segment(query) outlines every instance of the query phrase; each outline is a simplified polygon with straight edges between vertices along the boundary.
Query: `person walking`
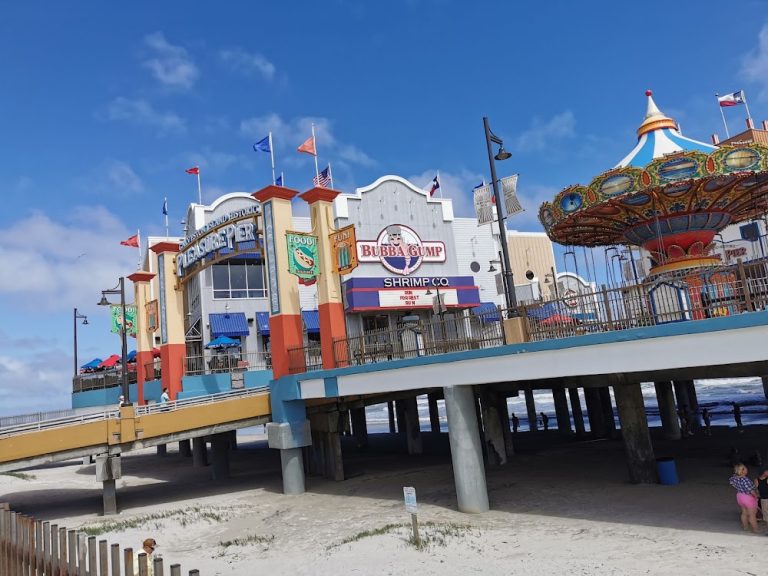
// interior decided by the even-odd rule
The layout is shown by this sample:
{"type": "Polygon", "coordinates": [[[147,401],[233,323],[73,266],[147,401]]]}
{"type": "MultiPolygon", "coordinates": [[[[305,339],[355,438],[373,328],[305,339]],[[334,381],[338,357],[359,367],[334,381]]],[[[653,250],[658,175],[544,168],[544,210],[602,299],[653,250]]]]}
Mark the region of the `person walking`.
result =
{"type": "Polygon", "coordinates": [[[702,418],[704,422],[705,428],[705,435],[711,436],[711,416],[708,409],[704,408],[702,412],[702,418]]]}
{"type": "Polygon", "coordinates": [[[548,429],[549,417],[543,412],[540,413],[543,428],[546,432],[548,429]]]}
{"type": "Polygon", "coordinates": [[[734,418],[737,428],[741,432],[743,433],[743,426],[741,412],[741,407],[736,401],[731,402],[733,408],[733,412],[734,418]]]}
{"type": "Polygon", "coordinates": [[[758,493],[759,504],[762,512],[762,518],[764,522],[768,523],[768,468],[764,468],[755,481],[755,485],[758,493]]]}
{"type": "Polygon", "coordinates": [[[166,388],[163,388],[162,393],[160,398],[160,402],[161,404],[165,404],[169,402],[170,400],[167,386],[166,388]]]}
{"type": "Polygon", "coordinates": [[[512,419],[513,432],[516,433],[518,432],[519,424],[519,418],[514,414],[516,413],[512,413],[511,417],[512,419]]]}
{"type": "Polygon", "coordinates": [[[154,553],[157,547],[157,541],[153,538],[148,538],[143,541],[141,549],[134,554],[134,576],[140,576],[139,557],[142,553],[146,554],[147,570],[146,572],[147,576],[154,576],[154,553]]]}
{"type": "Polygon", "coordinates": [[[750,530],[755,533],[758,533],[756,516],[758,504],[756,493],[755,482],[748,477],[748,468],[742,463],[737,463],[734,467],[734,472],[729,481],[730,485],[737,490],[736,500],[741,512],[740,520],[744,530],[750,530]]]}

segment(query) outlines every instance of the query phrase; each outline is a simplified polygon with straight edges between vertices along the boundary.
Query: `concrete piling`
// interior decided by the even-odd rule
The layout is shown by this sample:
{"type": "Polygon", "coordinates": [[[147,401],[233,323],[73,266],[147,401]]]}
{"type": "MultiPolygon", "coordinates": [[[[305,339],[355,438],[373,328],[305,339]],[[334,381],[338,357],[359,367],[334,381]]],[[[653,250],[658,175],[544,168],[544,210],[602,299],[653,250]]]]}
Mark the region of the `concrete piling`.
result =
{"type": "Polygon", "coordinates": [[[419,420],[417,399],[416,396],[403,400],[403,405],[404,431],[406,439],[407,450],[409,455],[419,454],[423,454],[423,446],[419,420]]]}
{"type": "Polygon", "coordinates": [[[529,430],[533,432],[537,431],[537,415],[534,397],[532,387],[531,389],[530,385],[525,387],[524,394],[526,405],[527,416],[529,424],[529,430]]]}
{"type": "Polygon", "coordinates": [[[641,388],[639,383],[615,385],[614,389],[621,425],[621,431],[626,451],[630,483],[655,483],[658,479],[657,475],[655,457],[651,441],[641,388]]]}
{"type": "Polygon", "coordinates": [[[573,432],[572,431],[567,396],[564,388],[554,388],[552,392],[555,408],[558,431],[560,434],[569,435],[573,432]]]}
{"type": "Polygon", "coordinates": [[[215,434],[211,436],[212,460],[212,476],[214,480],[222,480],[229,477],[230,469],[229,453],[231,444],[231,435],[227,432],[215,434]]]}
{"type": "Polygon", "coordinates": [[[192,442],[192,449],[193,467],[198,468],[208,466],[207,447],[205,437],[195,437],[192,442]]]}
{"type": "Polygon", "coordinates": [[[580,399],[578,391],[578,388],[569,388],[568,391],[575,430],[578,437],[585,436],[585,427],[583,413],[580,399]]]}
{"type": "Polygon", "coordinates": [[[432,433],[440,433],[440,422],[438,404],[438,394],[433,393],[428,395],[428,401],[430,421],[430,428],[432,433]]]}
{"type": "Polygon", "coordinates": [[[656,382],[654,383],[661,422],[664,437],[671,440],[679,440],[681,437],[680,423],[675,408],[675,401],[672,384],[670,381],[664,382],[656,382]]]}

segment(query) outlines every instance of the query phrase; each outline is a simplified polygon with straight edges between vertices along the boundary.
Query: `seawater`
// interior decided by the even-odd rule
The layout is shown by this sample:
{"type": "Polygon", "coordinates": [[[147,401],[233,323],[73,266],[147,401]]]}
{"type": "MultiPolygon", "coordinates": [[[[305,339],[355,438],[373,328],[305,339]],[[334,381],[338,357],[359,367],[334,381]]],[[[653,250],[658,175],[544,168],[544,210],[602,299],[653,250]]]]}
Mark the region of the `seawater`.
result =
{"type": "MultiPolygon", "coordinates": [[[[705,379],[696,381],[696,388],[700,409],[709,408],[712,426],[735,426],[732,410],[731,402],[736,401],[741,405],[743,424],[768,424],[768,402],[765,398],[761,378],[733,378],[731,379],[705,379]]],[[[386,404],[367,406],[366,411],[369,432],[374,433],[387,432],[389,428],[389,418],[386,404]]],[[[556,429],[556,422],[553,397],[550,390],[536,390],[534,394],[537,414],[544,412],[549,418],[549,429],[556,429]]],[[[653,382],[641,384],[649,425],[653,427],[661,425],[653,382]]],[[[508,404],[510,414],[514,413],[520,419],[520,430],[525,431],[529,430],[524,394],[521,392],[519,397],[509,397],[508,404]]],[[[429,413],[427,396],[420,396],[417,401],[420,422],[423,430],[429,429],[429,413]]],[[[441,430],[447,431],[447,423],[443,401],[438,401],[441,424],[441,430]]],[[[583,389],[579,389],[581,404],[584,415],[585,427],[589,428],[583,389]]],[[[618,414],[615,409],[615,400],[614,409],[618,425],[618,414]]]]}

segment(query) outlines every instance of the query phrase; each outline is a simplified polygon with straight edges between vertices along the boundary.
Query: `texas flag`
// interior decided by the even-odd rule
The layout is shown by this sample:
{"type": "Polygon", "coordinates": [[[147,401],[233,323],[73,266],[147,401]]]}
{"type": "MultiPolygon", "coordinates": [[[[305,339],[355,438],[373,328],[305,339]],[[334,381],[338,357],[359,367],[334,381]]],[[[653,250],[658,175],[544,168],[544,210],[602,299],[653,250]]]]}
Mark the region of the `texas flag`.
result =
{"type": "Polygon", "coordinates": [[[744,100],[743,91],[741,90],[736,92],[724,95],[725,96],[718,96],[718,100],[720,107],[728,107],[737,105],[744,104],[744,100]]]}
{"type": "Polygon", "coordinates": [[[432,197],[437,190],[440,189],[439,177],[435,176],[432,181],[430,187],[428,191],[430,197],[432,197]]]}

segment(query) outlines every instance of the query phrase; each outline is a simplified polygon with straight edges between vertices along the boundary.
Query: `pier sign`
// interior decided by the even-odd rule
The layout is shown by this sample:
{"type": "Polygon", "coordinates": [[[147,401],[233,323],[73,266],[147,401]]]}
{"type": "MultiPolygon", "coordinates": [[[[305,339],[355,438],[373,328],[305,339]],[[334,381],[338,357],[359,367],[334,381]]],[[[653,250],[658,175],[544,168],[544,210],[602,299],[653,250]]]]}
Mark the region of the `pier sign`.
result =
{"type": "Polygon", "coordinates": [[[356,240],[355,225],[350,225],[334,232],[329,235],[334,264],[334,271],[340,275],[349,273],[358,266],[358,262],[356,248],[356,240]]]}
{"type": "Polygon", "coordinates": [[[319,274],[318,251],[318,237],[309,234],[296,232],[286,232],[286,238],[288,254],[289,273],[298,277],[301,284],[310,285],[315,282],[319,274]]]}

